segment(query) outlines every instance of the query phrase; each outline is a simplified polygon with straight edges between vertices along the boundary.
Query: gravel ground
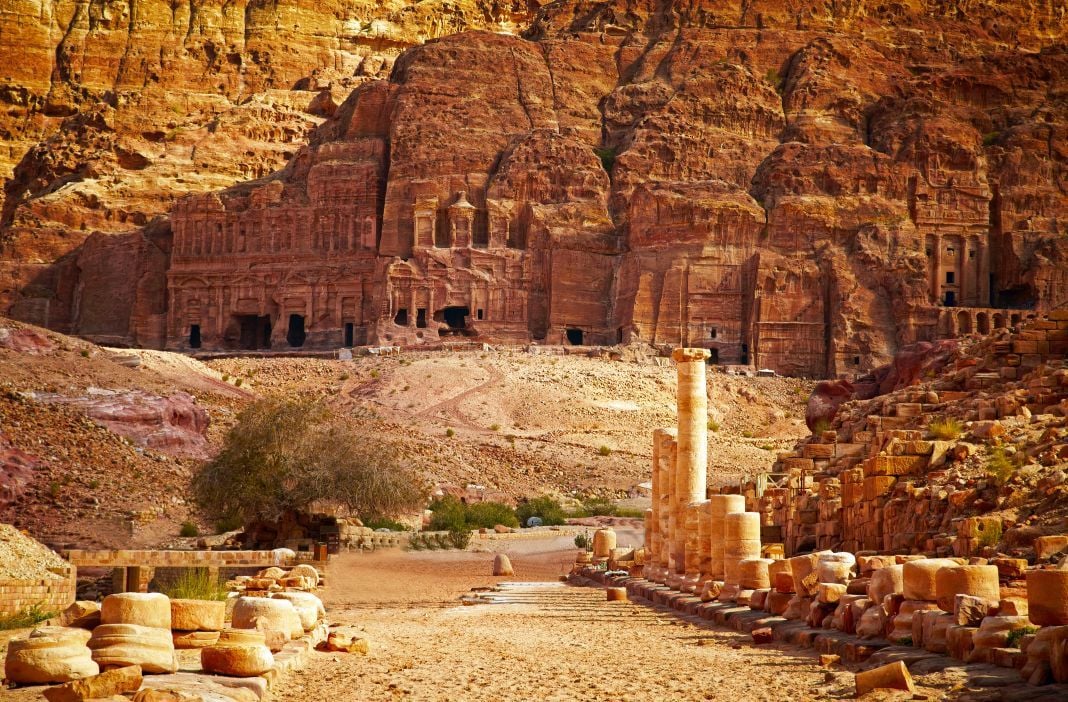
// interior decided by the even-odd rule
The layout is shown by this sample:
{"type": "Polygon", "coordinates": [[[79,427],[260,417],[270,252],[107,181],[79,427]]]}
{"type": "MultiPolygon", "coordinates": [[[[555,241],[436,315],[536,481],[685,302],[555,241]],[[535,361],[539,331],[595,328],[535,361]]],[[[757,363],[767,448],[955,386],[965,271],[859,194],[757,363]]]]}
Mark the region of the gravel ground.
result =
{"type": "Polygon", "coordinates": [[[52,551],[10,525],[0,523],[0,578],[9,579],[62,579],[62,576],[48,571],[49,567],[64,568],[69,564],[52,551]]]}

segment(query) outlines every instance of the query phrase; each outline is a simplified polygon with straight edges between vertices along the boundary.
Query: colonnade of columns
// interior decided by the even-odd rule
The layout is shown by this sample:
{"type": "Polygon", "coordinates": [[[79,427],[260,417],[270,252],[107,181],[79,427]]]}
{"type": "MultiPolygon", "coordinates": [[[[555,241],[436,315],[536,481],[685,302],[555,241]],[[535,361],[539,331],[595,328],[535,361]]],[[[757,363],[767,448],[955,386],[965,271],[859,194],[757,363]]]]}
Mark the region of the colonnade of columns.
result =
{"type": "Polygon", "coordinates": [[[756,513],[746,513],[744,496],[738,495],[706,495],[708,462],[706,362],[710,353],[704,349],[680,348],[673,352],[678,378],[677,401],[678,429],[657,429],[653,433],[652,478],[652,505],[645,515],[646,578],[685,592],[698,592],[710,598],[721,592],[738,591],[740,561],[760,558],[760,516],[756,513]]]}

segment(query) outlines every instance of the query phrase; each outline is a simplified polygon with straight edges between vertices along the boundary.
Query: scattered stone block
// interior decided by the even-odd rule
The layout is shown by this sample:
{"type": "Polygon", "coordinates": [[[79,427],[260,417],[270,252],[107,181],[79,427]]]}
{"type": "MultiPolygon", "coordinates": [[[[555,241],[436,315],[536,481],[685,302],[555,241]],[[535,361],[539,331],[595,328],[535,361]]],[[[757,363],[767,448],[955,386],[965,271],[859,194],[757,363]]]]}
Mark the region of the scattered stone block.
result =
{"type": "Polygon", "coordinates": [[[285,600],[243,596],[235,601],[232,617],[232,628],[240,629],[272,630],[282,632],[292,639],[301,637],[305,631],[299,615],[291,602],[285,600]]]}
{"type": "Polygon", "coordinates": [[[978,626],[984,617],[988,615],[992,608],[991,603],[983,598],[965,594],[960,594],[955,597],[953,609],[956,624],[960,626],[978,626]]]}
{"type": "MultiPolygon", "coordinates": [[[[177,662],[175,656],[171,631],[167,629],[143,626],[135,624],[103,624],[94,630],[88,643],[93,659],[105,670],[115,667],[139,665],[144,673],[171,673],[177,671],[177,662]]],[[[166,612],[169,621],[169,604],[166,612]]]]}
{"type": "Polygon", "coordinates": [[[225,601],[192,600],[184,599],[171,599],[170,604],[170,629],[177,631],[209,631],[218,632],[224,628],[225,620],[225,601]]]}
{"type": "Polygon", "coordinates": [[[627,592],[625,587],[611,587],[606,589],[606,601],[611,602],[628,602],[627,592]]]}
{"type": "Polygon", "coordinates": [[[773,630],[769,627],[761,627],[754,629],[751,633],[754,644],[764,644],[774,642],[773,630]]]}
{"type": "Polygon", "coordinates": [[[369,653],[369,641],[361,631],[350,628],[339,628],[331,630],[322,648],[327,651],[354,653],[365,655],[369,653]]]}
{"type": "Polygon", "coordinates": [[[902,661],[897,661],[868,671],[857,673],[855,677],[856,692],[855,696],[860,697],[876,689],[893,689],[902,690],[915,694],[916,690],[910,674],[902,661]]]}
{"type": "MultiPolygon", "coordinates": [[[[941,609],[951,612],[954,607],[956,596],[962,594],[974,596],[996,604],[1000,598],[999,572],[997,567],[990,565],[962,565],[940,568],[935,571],[935,599],[941,609]]],[[[914,563],[922,565],[923,561],[918,561],[914,563]]],[[[909,564],[904,568],[908,572],[909,564]]]]}
{"type": "Polygon", "coordinates": [[[47,702],[82,702],[95,699],[105,698],[124,693],[137,691],[142,685],[142,672],[139,665],[121,667],[45,690],[43,694],[47,702]]]}
{"type": "Polygon", "coordinates": [[[1068,625],[1068,569],[1060,568],[1049,570],[1032,570],[1026,574],[1027,590],[1028,615],[1033,623],[1039,626],[1055,626],[1068,625]]]}
{"type": "Polygon", "coordinates": [[[208,672],[236,677],[252,677],[264,674],[275,666],[272,652],[267,648],[263,634],[255,630],[228,629],[221,632],[218,644],[201,649],[201,663],[204,670],[208,672]]]}
{"type": "Polygon", "coordinates": [[[5,661],[5,675],[8,680],[17,684],[41,684],[64,683],[100,673],[98,665],[92,658],[90,649],[86,646],[91,634],[84,629],[60,627],[40,627],[31,632],[28,638],[10,640],[5,661]]]}
{"type": "Polygon", "coordinates": [[[171,629],[171,610],[169,597],[160,593],[149,593],[127,592],[110,595],[104,598],[101,609],[101,623],[105,625],[118,624],[130,624],[153,628],[171,629]]]}

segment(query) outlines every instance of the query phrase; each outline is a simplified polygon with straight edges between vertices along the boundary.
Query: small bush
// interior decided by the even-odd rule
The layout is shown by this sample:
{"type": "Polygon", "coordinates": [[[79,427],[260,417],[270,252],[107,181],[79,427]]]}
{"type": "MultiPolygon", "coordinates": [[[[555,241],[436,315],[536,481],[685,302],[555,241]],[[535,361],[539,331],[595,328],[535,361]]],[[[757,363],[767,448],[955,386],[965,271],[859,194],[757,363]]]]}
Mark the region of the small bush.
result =
{"type": "Polygon", "coordinates": [[[462,550],[466,550],[471,540],[471,530],[453,530],[448,533],[447,538],[450,545],[454,548],[462,550]]]}
{"type": "Polygon", "coordinates": [[[1012,476],[1015,470],[1021,465],[1022,459],[1022,455],[1009,456],[1002,447],[998,447],[989,451],[985,469],[989,477],[993,479],[999,486],[1004,485],[1012,476]]]}
{"type": "Polygon", "coordinates": [[[603,168],[607,173],[611,174],[616,160],[617,155],[615,149],[606,147],[596,148],[593,150],[601,160],[603,168]]]}
{"type": "Polygon", "coordinates": [[[1001,133],[998,131],[993,131],[983,135],[983,141],[982,139],[983,146],[989,147],[993,145],[1000,139],[1001,133]]]}
{"type": "Polygon", "coordinates": [[[378,370],[371,370],[370,373],[370,378],[375,379],[379,378],[380,374],[378,370]]]}
{"type": "Polygon", "coordinates": [[[228,596],[228,591],[220,585],[217,577],[213,577],[210,571],[205,568],[187,568],[182,570],[176,581],[171,585],[162,589],[163,593],[173,599],[185,599],[225,601],[228,596]]]}
{"type": "Polygon", "coordinates": [[[566,516],[562,507],[559,502],[548,496],[543,496],[529,500],[517,506],[516,515],[521,525],[526,527],[528,520],[532,517],[539,517],[545,526],[564,525],[566,516]]]}
{"type": "Polygon", "coordinates": [[[491,431],[495,431],[493,432],[499,431],[501,427],[500,424],[495,423],[490,426],[491,431]]]}
{"type": "Polygon", "coordinates": [[[343,373],[339,375],[339,380],[343,382],[348,380],[351,376],[347,373],[343,373]]]}
{"type": "Polygon", "coordinates": [[[466,506],[450,494],[431,502],[429,508],[432,514],[428,527],[429,531],[445,531],[464,530],[468,529],[466,518],[466,506]]]}
{"type": "Polygon", "coordinates": [[[602,498],[596,497],[584,501],[580,510],[576,510],[575,516],[616,516],[618,511],[616,505],[606,498],[602,498]]]}
{"type": "Polygon", "coordinates": [[[771,68],[766,72],[765,78],[767,81],[776,91],[781,93],[783,86],[783,82],[779,73],[775,68],[771,68]]]}
{"type": "Polygon", "coordinates": [[[434,535],[435,547],[441,549],[447,549],[451,547],[450,533],[448,534],[438,534],[434,535]]]}
{"type": "Polygon", "coordinates": [[[714,432],[718,432],[720,428],[720,423],[713,419],[709,419],[707,425],[708,430],[714,432]]]}
{"type": "Polygon", "coordinates": [[[408,545],[409,550],[421,551],[425,548],[425,544],[424,540],[423,535],[419,534],[414,534],[409,540],[408,545]]]}
{"type": "Polygon", "coordinates": [[[963,425],[958,421],[951,418],[938,419],[928,424],[928,430],[934,438],[938,440],[949,441],[958,439],[963,431],[963,425]]]}
{"type": "Polygon", "coordinates": [[[446,437],[451,438],[455,436],[455,430],[450,427],[449,429],[448,427],[445,433],[446,437]]]}
{"type": "Polygon", "coordinates": [[[52,481],[49,485],[49,492],[52,498],[55,499],[59,497],[61,490],[60,483],[56,481],[52,481]]]}
{"type": "Polygon", "coordinates": [[[89,488],[94,490],[100,487],[100,482],[98,479],[94,479],[89,482],[89,488]]]}
{"type": "Polygon", "coordinates": [[[241,387],[243,384],[243,379],[239,377],[239,378],[236,379],[234,383],[236,387],[241,387]]]}
{"type": "Polygon", "coordinates": [[[495,502],[483,502],[474,504],[468,506],[466,512],[466,522],[469,528],[492,528],[498,524],[509,527],[518,527],[520,523],[514,510],[507,505],[495,502]]]}
{"type": "Polygon", "coordinates": [[[88,358],[90,354],[88,350],[84,349],[80,351],[80,355],[84,358],[88,358]]]}
{"type": "Polygon", "coordinates": [[[42,604],[36,604],[12,615],[0,616],[0,631],[17,629],[30,628],[41,622],[56,616],[58,612],[43,609],[42,604]]]}
{"type": "Polygon", "coordinates": [[[186,521],[181,524],[179,535],[182,537],[195,537],[199,536],[199,529],[196,524],[191,521],[186,521]]]}
{"type": "Polygon", "coordinates": [[[1026,636],[1034,634],[1038,632],[1038,628],[1033,626],[1026,626],[1022,628],[1013,630],[1008,633],[1005,648],[1019,648],[1021,639],[1026,636]]]}
{"type": "Polygon", "coordinates": [[[606,445],[601,445],[598,450],[598,454],[605,457],[610,455],[612,453],[612,449],[606,445]]]}
{"type": "Polygon", "coordinates": [[[227,383],[230,379],[230,375],[226,373],[225,372],[222,376],[222,381],[227,383]]]}
{"type": "Polygon", "coordinates": [[[234,531],[243,528],[243,523],[241,517],[237,515],[230,515],[223,517],[216,522],[216,530],[218,534],[234,531]]]}
{"type": "Polygon", "coordinates": [[[981,547],[994,547],[1000,542],[1003,532],[1001,522],[993,522],[988,525],[979,536],[977,544],[981,547]]]}
{"type": "Polygon", "coordinates": [[[913,646],[913,640],[911,636],[907,637],[904,637],[898,640],[898,644],[902,646],[913,646]]]}
{"type": "Polygon", "coordinates": [[[749,431],[750,430],[746,430],[742,432],[742,436],[745,438],[753,438],[754,436],[753,432],[749,431]]]}
{"type": "Polygon", "coordinates": [[[575,546],[580,549],[587,549],[591,546],[592,540],[588,533],[583,532],[576,535],[574,541],[575,546]]]}

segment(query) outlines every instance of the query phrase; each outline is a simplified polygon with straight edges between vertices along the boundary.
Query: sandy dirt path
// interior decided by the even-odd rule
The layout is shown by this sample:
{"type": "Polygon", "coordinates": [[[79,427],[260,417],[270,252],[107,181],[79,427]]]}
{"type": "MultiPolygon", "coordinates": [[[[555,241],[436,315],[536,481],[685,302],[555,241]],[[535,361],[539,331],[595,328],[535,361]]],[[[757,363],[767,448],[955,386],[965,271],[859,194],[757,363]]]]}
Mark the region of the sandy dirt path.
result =
{"type": "Polygon", "coordinates": [[[738,633],[702,628],[644,606],[605,602],[602,590],[567,586],[556,581],[569,567],[574,552],[565,539],[550,543],[498,546],[510,555],[517,575],[513,578],[491,577],[492,553],[418,553],[396,551],[344,555],[330,567],[326,599],[331,621],[364,628],[373,648],[368,657],[315,652],[307,667],[286,678],[273,697],[280,702],[329,700],[727,700],[731,702],[827,699],[826,677],[811,653],[773,648],[751,648],[738,633]],[[473,587],[503,585],[498,604],[458,607],[458,597],[473,587]]]}

